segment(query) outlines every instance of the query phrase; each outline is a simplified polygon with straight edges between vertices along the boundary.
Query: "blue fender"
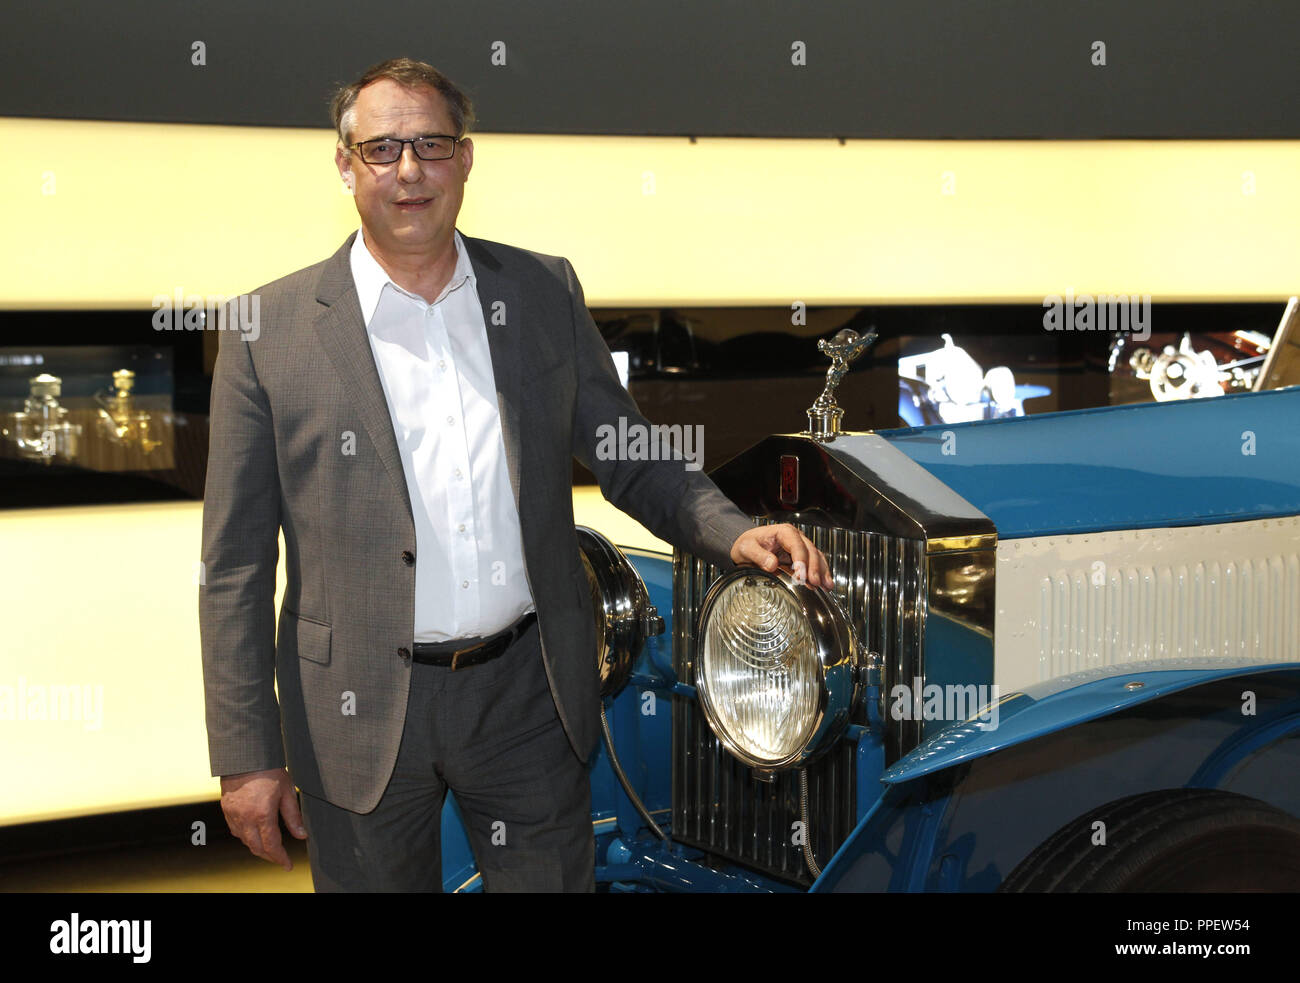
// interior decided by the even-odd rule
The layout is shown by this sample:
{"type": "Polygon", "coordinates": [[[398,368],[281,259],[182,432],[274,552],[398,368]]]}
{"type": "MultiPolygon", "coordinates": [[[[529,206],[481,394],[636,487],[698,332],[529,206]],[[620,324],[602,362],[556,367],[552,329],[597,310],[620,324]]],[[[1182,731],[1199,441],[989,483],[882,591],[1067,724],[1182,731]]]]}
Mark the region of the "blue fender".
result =
{"type": "Polygon", "coordinates": [[[1148,662],[1088,671],[1013,693],[1001,700],[996,728],[973,719],[942,730],[882,774],[883,791],[827,866],[813,891],[993,891],[1035,847],[1062,827],[1094,809],[1127,796],[1160,789],[1217,788],[1248,795],[1300,817],[1300,784],[1292,780],[1300,755],[1300,664],[1216,660],[1148,662]]]}
{"type": "Polygon", "coordinates": [[[1063,676],[1005,696],[996,705],[996,719],[975,718],[949,726],[929,739],[883,773],[880,780],[888,784],[902,783],[1064,729],[1213,680],[1256,673],[1262,669],[1300,670],[1295,662],[1266,665],[1241,659],[1220,658],[1193,660],[1186,659],[1145,661],[1137,671],[1134,663],[1107,666],[1063,676]]]}

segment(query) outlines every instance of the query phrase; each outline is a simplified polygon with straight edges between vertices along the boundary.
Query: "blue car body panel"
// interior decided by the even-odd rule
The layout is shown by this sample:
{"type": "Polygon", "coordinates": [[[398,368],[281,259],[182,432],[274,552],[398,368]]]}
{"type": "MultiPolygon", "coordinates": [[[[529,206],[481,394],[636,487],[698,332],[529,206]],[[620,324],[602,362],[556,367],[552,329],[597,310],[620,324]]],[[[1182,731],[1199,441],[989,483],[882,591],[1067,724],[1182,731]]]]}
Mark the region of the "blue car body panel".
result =
{"type": "Polygon", "coordinates": [[[1293,780],[1300,763],[1300,666],[1293,665],[1257,667],[1251,672],[1226,672],[1191,685],[1167,689],[1156,697],[1007,744],[993,753],[950,761],[946,768],[914,771],[909,779],[904,759],[813,886],[814,891],[904,891],[993,892],[1035,848],[1065,826],[1096,809],[1126,797],[1155,790],[1213,788],[1239,793],[1300,817],[1300,784],[1293,780]],[[1247,714],[1242,693],[1253,694],[1247,714]]]}
{"type": "Polygon", "coordinates": [[[880,435],[994,520],[1000,539],[1236,521],[1300,514],[1300,387],[1261,393],[1248,393],[1190,401],[1126,405],[979,422],[881,431],[880,435]]]}

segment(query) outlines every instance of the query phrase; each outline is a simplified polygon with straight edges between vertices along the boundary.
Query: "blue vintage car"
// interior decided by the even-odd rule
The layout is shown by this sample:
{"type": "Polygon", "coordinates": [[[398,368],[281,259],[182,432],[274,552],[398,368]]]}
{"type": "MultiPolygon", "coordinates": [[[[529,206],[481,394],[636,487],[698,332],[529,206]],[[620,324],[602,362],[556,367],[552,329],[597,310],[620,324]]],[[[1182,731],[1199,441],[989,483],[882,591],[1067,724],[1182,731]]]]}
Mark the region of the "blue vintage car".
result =
{"type": "MultiPolygon", "coordinates": [[[[619,550],[595,530],[581,531],[600,629],[607,730],[592,776],[597,886],[622,892],[1292,890],[1300,888],[1300,503],[1300,387],[1188,402],[1148,404],[868,433],[846,432],[810,411],[809,431],[769,437],[712,472],[713,480],[757,522],[795,522],[831,560],[835,589],[812,589],[787,571],[721,571],[690,555],[619,550]]],[[[481,885],[451,798],[444,813],[445,888],[472,891],[481,885]]]]}

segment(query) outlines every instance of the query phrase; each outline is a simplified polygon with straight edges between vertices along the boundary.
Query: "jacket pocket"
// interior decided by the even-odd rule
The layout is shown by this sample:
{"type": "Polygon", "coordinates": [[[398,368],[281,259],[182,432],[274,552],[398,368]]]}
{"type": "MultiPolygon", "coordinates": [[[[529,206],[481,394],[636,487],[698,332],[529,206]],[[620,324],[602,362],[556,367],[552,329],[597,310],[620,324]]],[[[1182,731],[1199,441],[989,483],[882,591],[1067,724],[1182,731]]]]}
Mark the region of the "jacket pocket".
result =
{"type": "Polygon", "coordinates": [[[323,665],[331,664],[331,642],[332,630],[330,626],[293,614],[296,622],[296,644],[299,658],[323,665]]]}

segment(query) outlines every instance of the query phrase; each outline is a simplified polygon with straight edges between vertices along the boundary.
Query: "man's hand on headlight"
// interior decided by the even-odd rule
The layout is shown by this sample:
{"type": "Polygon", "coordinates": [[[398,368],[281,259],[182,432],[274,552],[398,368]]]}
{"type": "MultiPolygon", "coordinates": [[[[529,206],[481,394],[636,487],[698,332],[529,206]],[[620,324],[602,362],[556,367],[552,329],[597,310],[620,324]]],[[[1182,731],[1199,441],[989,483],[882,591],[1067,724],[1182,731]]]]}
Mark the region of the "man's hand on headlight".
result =
{"type": "Polygon", "coordinates": [[[744,532],[733,544],[730,554],[732,561],[739,565],[751,564],[772,573],[780,566],[790,567],[796,579],[803,579],[810,585],[830,589],[833,585],[828,564],[824,556],[807,537],[791,524],[757,526],[744,532]]]}

